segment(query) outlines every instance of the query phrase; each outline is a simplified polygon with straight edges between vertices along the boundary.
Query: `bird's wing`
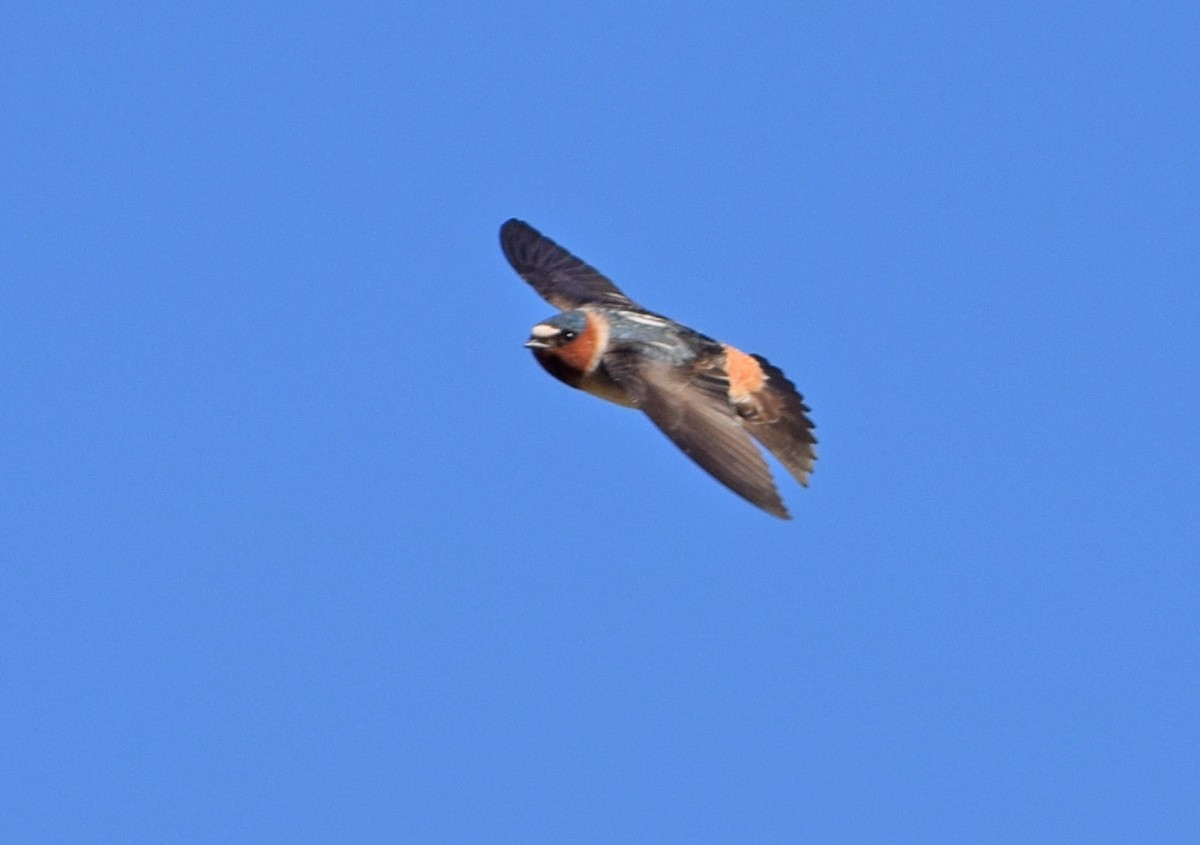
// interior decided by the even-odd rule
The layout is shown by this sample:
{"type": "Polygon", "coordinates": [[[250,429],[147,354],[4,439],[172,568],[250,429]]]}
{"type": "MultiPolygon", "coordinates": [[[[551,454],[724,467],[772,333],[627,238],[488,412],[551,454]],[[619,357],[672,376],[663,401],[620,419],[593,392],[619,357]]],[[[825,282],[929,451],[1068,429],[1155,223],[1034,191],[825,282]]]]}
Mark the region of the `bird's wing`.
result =
{"type": "Polygon", "coordinates": [[[741,419],[728,398],[728,379],[719,368],[693,365],[679,365],[652,359],[636,349],[615,349],[604,356],[603,363],[609,374],[626,390],[637,405],[684,453],[715,478],[734,492],[775,516],[786,519],[790,517],[776,489],[768,466],[743,426],[741,419]]]}
{"type": "Polygon", "coordinates": [[[500,228],[500,240],[505,256],[513,267],[536,291],[543,298],[560,309],[571,310],[586,304],[597,304],[631,310],[643,310],[628,298],[607,278],[597,270],[573,255],[523,221],[510,219],[500,228]]]}

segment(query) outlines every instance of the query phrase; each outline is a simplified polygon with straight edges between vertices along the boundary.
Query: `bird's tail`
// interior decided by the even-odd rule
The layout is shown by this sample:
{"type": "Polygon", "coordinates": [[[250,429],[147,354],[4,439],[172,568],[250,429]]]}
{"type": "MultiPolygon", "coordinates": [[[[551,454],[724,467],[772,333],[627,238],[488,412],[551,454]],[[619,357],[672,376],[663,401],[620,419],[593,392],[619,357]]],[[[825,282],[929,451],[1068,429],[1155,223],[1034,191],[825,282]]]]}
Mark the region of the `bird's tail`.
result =
{"type": "Polygon", "coordinates": [[[814,425],[808,415],[810,411],[794,384],[777,368],[760,355],[753,355],[766,377],[763,385],[753,396],[756,407],[753,413],[745,415],[746,428],[759,442],[776,457],[801,485],[806,486],[817,456],[815,446],[817,441],[813,433],[814,425]]]}

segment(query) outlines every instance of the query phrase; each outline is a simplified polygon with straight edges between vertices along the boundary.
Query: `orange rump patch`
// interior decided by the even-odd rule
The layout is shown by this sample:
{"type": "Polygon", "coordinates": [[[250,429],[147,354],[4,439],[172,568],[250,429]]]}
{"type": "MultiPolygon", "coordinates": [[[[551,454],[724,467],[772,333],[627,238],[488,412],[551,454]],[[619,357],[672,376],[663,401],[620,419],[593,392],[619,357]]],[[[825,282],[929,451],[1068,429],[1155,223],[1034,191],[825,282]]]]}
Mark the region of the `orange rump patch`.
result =
{"type": "Polygon", "coordinates": [[[722,344],[725,350],[725,370],[730,382],[729,391],[730,398],[734,401],[740,401],[759,391],[764,385],[766,377],[759,363],[751,356],[727,344],[722,344]]]}

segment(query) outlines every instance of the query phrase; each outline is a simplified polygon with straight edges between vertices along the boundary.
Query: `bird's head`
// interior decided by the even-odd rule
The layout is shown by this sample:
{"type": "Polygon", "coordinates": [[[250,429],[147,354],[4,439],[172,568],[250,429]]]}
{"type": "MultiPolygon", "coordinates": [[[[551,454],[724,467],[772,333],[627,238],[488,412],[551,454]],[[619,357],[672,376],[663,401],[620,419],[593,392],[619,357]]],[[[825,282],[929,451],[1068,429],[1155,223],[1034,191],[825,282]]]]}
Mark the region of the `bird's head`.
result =
{"type": "Polygon", "coordinates": [[[565,311],[535,325],[531,330],[530,337],[525,343],[525,347],[534,350],[555,350],[571,344],[583,336],[588,328],[587,315],[580,311],[565,311]]]}

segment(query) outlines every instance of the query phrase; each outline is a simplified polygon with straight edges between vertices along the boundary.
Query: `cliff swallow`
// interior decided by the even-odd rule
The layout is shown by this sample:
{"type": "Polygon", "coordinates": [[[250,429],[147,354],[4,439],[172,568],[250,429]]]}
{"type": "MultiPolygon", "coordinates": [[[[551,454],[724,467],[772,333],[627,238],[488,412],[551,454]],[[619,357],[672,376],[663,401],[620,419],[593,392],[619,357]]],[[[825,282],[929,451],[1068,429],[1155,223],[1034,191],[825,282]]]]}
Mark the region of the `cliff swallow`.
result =
{"type": "Polygon", "coordinates": [[[784,374],[761,356],[743,352],[649,310],[631,300],[605,276],[522,221],[512,219],[503,224],[499,233],[503,252],[517,273],[560,313],[535,325],[526,344],[542,367],[564,383],[620,405],[639,409],[693,461],[738,495],[779,518],[790,519],[766,463],[751,437],[772,453],[801,485],[806,486],[816,458],[815,439],[802,396],[784,374]]]}

